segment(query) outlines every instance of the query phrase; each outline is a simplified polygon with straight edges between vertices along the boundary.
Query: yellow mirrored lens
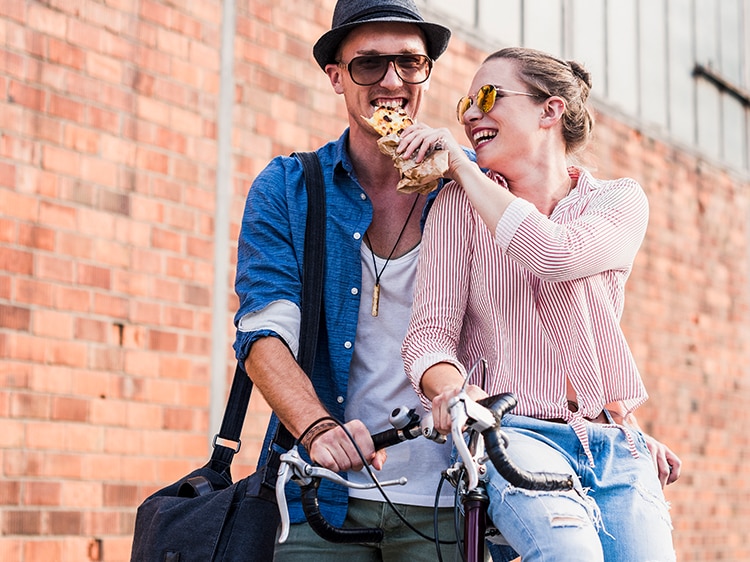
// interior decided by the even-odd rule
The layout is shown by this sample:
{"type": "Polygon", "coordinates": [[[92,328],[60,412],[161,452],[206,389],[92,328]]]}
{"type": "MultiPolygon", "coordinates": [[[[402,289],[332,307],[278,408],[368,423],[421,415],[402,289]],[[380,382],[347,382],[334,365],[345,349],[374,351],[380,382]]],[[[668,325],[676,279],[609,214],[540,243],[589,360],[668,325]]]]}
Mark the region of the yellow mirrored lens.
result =
{"type": "Polygon", "coordinates": [[[479,90],[477,94],[477,105],[482,112],[487,113],[493,108],[496,98],[496,88],[492,85],[484,85],[479,90]]]}
{"type": "Polygon", "coordinates": [[[464,96],[459,101],[457,107],[457,117],[459,122],[463,122],[463,117],[465,113],[471,106],[472,102],[471,98],[464,96]]]}

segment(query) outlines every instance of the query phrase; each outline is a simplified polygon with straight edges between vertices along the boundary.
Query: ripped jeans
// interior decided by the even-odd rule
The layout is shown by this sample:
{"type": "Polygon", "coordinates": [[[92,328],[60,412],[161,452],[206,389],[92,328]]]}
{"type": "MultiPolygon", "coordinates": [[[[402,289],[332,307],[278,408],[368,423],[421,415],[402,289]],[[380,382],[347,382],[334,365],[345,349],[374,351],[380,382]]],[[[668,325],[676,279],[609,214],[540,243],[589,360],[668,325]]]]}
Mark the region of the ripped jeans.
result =
{"type": "Polygon", "coordinates": [[[591,466],[576,435],[569,425],[509,414],[503,418],[503,427],[509,439],[508,454],[517,465],[528,470],[575,474],[575,490],[568,492],[532,492],[511,487],[489,462],[487,490],[490,499],[489,516],[510,546],[489,545],[494,562],[508,561],[520,554],[524,562],[554,561],[597,562],[674,562],[675,556],[671,533],[672,527],[667,505],[649,452],[642,434],[635,430],[631,430],[640,457],[632,456],[622,426],[587,423],[590,445],[596,466],[591,466]]]}

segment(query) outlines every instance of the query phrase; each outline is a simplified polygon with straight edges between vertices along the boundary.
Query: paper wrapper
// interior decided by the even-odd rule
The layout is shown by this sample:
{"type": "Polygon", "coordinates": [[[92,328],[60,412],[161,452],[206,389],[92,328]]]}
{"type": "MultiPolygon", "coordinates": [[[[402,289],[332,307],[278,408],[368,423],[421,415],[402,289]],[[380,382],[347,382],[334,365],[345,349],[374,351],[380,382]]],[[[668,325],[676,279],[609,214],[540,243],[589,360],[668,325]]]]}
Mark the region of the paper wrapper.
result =
{"type": "Polygon", "coordinates": [[[401,173],[401,179],[397,185],[397,190],[404,193],[417,193],[425,194],[432,191],[437,187],[440,180],[448,169],[449,157],[447,150],[437,150],[430,153],[421,163],[417,164],[414,159],[405,159],[396,152],[399,141],[398,135],[392,134],[379,138],[378,143],[380,151],[393,159],[394,165],[401,173]]]}

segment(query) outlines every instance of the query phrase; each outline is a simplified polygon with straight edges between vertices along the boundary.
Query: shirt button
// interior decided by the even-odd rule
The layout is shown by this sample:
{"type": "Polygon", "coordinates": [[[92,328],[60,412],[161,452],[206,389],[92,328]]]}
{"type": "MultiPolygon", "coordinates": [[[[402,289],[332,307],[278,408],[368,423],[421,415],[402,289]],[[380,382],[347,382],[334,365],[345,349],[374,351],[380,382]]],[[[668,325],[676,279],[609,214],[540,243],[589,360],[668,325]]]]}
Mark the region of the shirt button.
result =
{"type": "Polygon", "coordinates": [[[357,287],[353,287],[351,290],[351,294],[353,295],[357,295],[359,292],[358,288],[357,287]]]}
{"type": "Polygon", "coordinates": [[[361,233],[357,232],[356,231],[353,235],[353,237],[355,240],[359,240],[361,237],[361,233]]]}
{"type": "Polygon", "coordinates": [[[367,195],[365,193],[361,193],[360,196],[361,200],[363,200],[363,201],[367,199],[367,195]]]}
{"type": "Polygon", "coordinates": [[[336,399],[339,404],[342,404],[344,401],[344,397],[342,396],[338,396],[337,399],[336,399]]]}
{"type": "Polygon", "coordinates": [[[346,341],[344,344],[344,346],[346,349],[350,349],[352,347],[352,343],[350,341],[346,341]]]}

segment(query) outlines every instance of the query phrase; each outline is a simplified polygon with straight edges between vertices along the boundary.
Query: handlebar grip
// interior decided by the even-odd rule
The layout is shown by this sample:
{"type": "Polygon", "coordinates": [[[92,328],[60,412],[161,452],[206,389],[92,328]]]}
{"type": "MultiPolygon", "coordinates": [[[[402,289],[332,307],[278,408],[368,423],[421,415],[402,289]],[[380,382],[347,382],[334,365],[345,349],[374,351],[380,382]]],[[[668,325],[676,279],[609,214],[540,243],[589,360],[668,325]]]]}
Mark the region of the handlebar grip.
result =
{"type": "Polygon", "coordinates": [[[303,511],[310,526],[319,536],[327,541],[335,543],[380,543],[384,537],[384,531],[379,528],[343,528],[335,527],[328,522],[321,513],[317,493],[320,480],[314,479],[312,483],[301,487],[301,495],[303,511]]]}
{"type": "Polygon", "coordinates": [[[504,393],[487,397],[477,401],[478,404],[492,411],[495,415],[496,419],[500,419],[517,405],[517,400],[514,394],[510,393],[504,393]]]}
{"type": "Polygon", "coordinates": [[[406,438],[401,430],[397,429],[389,429],[378,433],[371,435],[375,450],[380,450],[399,443],[405,440],[406,438]]]}
{"type": "Polygon", "coordinates": [[[573,488],[573,479],[571,475],[545,472],[531,472],[519,467],[507,456],[503,439],[498,428],[489,428],[482,433],[485,443],[486,451],[491,461],[500,474],[512,485],[521,488],[538,491],[569,490],[573,488]]]}
{"type": "Polygon", "coordinates": [[[491,410],[497,421],[497,425],[482,432],[484,438],[486,451],[491,461],[500,474],[512,485],[521,488],[538,491],[569,490],[573,488],[573,480],[571,475],[545,472],[531,472],[517,466],[508,456],[506,452],[504,439],[500,431],[502,417],[513,409],[517,404],[517,400],[512,393],[504,393],[495,396],[491,396],[477,401],[477,403],[491,410]]]}

